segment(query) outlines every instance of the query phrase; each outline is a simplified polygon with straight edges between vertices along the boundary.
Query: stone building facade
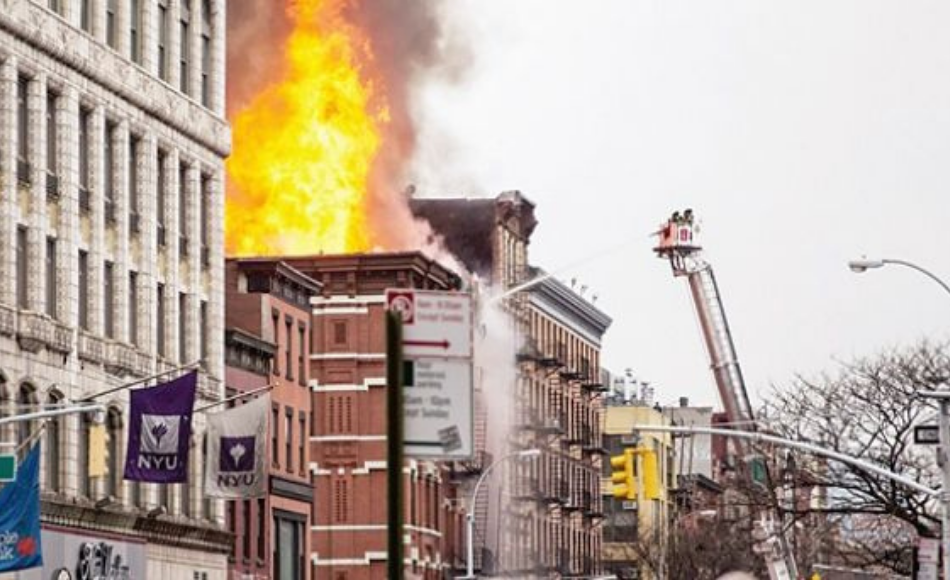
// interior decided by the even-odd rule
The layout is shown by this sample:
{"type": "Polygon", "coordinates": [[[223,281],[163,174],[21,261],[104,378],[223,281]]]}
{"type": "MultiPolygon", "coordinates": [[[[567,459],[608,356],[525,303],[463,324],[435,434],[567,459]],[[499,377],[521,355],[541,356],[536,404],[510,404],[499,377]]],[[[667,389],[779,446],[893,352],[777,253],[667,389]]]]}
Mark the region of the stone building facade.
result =
{"type": "Polygon", "coordinates": [[[227,259],[226,266],[226,374],[227,392],[231,396],[270,385],[271,411],[269,426],[267,495],[260,498],[227,502],[227,525],[235,535],[230,567],[233,579],[310,580],[310,535],[313,494],[310,471],[311,395],[309,382],[311,346],[311,298],[319,294],[320,284],[276,258],[227,259]]]}
{"type": "MultiPolygon", "coordinates": [[[[229,128],[224,117],[225,0],[2,0],[0,8],[0,404],[10,414],[28,406],[74,400],[200,359],[199,404],[219,399],[223,392],[223,160],[230,148],[229,128]]],[[[43,503],[45,577],[58,568],[76,569],[76,542],[105,543],[130,566],[133,577],[224,579],[228,544],[222,504],[204,500],[201,493],[203,417],[196,416],[189,484],[160,486],[127,482],[121,479],[128,411],[127,390],[99,399],[109,407],[105,417],[67,416],[46,424],[43,436],[43,503]],[[105,421],[109,454],[106,477],[88,477],[89,423],[105,421]]],[[[25,425],[2,433],[3,441],[21,441],[41,426],[25,425]]]]}

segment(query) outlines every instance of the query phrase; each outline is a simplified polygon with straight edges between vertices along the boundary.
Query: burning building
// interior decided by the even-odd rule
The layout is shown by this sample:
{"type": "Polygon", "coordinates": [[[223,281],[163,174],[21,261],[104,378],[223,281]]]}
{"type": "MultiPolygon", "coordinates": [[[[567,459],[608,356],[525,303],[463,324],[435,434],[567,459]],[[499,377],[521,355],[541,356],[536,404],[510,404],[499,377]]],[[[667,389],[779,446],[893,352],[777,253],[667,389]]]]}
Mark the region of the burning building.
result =
{"type": "MultiPolygon", "coordinates": [[[[602,450],[602,395],[607,389],[600,384],[599,355],[602,338],[611,321],[604,313],[564,284],[528,265],[528,245],[536,224],[534,204],[514,190],[492,199],[415,199],[410,202],[415,215],[429,223],[451,253],[494,288],[495,301],[502,304],[503,319],[493,323],[509,325],[517,342],[507,356],[514,373],[507,379],[494,377],[476,382],[476,461],[455,466],[461,485],[460,497],[468,498],[471,484],[493,458],[514,451],[538,448],[543,452],[538,460],[514,464],[491,482],[495,486],[467,509],[474,510],[482,533],[477,564],[483,572],[559,578],[600,574],[601,528],[600,470],[602,450]],[[514,411],[506,413],[491,404],[500,399],[514,411]],[[501,493],[507,493],[516,501],[501,501],[501,493]],[[518,286],[525,290],[504,294],[518,286]]],[[[465,562],[457,559],[452,565],[460,569],[465,562]]]]}

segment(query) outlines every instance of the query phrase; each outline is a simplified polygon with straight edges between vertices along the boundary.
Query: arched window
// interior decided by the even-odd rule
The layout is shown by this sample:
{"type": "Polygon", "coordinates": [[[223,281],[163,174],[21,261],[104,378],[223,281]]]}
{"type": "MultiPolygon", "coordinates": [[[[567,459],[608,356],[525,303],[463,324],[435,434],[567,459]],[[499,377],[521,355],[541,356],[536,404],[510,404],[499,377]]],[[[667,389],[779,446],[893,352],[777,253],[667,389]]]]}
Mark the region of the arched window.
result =
{"type": "Polygon", "coordinates": [[[77,468],[78,478],[77,485],[78,495],[82,497],[91,497],[92,487],[89,475],[89,440],[90,418],[88,413],[79,413],[74,415],[78,424],[78,453],[77,468]]]}
{"type": "MultiPolygon", "coordinates": [[[[38,399],[35,387],[28,383],[22,383],[19,389],[17,399],[18,408],[17,413],[21,414],[35,411],[38,403],[38,399]]],[[[16,442],[18,447],[29,441],[36,431],[38,427],[38,421],[16,421],[17,429],[17,433],[16,442]]],[[[24,446],[21,453],[24,458],[29,449],[29,446],[24,446]]]]}
{"type": "MultiPolygon", "coordinates": [[[[61,474],[62,466],[61,455],[62,449],[63,417],[59,416],[47,420],[44,440],[45,486],[47,491],[57,492],[61,491],[61,474]]],[[[54,390],[50,392],[47,398],[47,403],[50,407],[54,407],[62,402],[64,397],[60,392],[54,390]]]]}
{"type": "Polygon", "coordinates": [[[121,410],[115,407],[109,407],[106,417],[107,443],[107,474],[105,478],[105,496],[118,497],[122,479],[122,467],[121,444],[123,423],[121,410]]]}

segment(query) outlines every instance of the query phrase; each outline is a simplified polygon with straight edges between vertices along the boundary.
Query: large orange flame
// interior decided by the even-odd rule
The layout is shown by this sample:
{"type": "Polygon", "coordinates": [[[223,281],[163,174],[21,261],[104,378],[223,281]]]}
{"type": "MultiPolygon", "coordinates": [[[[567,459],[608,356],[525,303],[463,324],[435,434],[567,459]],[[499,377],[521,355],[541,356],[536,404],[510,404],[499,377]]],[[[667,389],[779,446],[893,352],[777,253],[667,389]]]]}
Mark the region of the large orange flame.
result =
{"type": "Polygon", "coordinates": [[[370,175],[388,116],[383,96],[374,92],[375,86],[367,77],[365,64],[371,59],[370,45],[359,30],[347,23],[341,13],[347,0],[296,0],[290,13],[294,26],[287,43],[283,73],[232,118],[234,149],[227,166],[230,179],[226,211],[228,254],[235,255],[334,253],[366,251],[372,243],[365,221],[370,175]]]}

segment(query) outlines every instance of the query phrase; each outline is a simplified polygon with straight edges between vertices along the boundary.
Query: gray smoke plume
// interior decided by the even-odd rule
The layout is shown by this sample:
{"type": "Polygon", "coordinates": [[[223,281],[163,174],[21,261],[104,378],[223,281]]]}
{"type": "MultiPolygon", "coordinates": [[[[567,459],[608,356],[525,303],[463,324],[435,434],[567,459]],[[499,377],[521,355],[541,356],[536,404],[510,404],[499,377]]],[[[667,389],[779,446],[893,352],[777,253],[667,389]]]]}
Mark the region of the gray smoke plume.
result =
{"type": "Polygon", "coordinates": [[[252,97],[278,76],[283,67],[283,54],[287,37],[291,29],[291,23],[284,2],[271,0],[238,0],[227,3],[227,107],[229,116],[245,107],[252,97]]]}

